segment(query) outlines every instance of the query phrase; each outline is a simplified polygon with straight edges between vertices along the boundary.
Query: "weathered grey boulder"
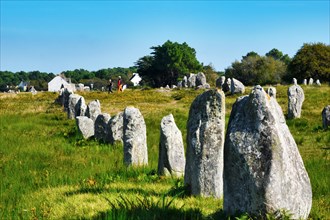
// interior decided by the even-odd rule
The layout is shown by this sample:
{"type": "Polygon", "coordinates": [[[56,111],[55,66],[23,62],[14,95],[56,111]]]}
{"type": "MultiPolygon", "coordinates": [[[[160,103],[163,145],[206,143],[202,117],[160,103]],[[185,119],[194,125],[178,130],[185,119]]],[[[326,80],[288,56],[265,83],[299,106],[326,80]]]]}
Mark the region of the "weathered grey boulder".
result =
{"type": "Polygon", "coordinates": [[[112,144],[116,141],[122,141],[123,139],[123,112],[121,112],[111,118],[109,122],[109,129],[110,127],[109,134],[109,139],[111,144],[112,144]]]}
{"type": "Polygon", "coordinates": [[[186,162],[184,180],[193,195],[199,195],[207,197],[212,196],[219,198],[223,196],[223,149],[224,141],[225,119],[225,97],[223,91],[209,90],[198,96],[191,104],[187,126],[187,143],[186,162]]]}
{"type": "Polygon", "coordinates": [[[182,87],[183,87],[187,88],[188,86],[188,81],[187,76],[184,76],[182,82],[182,87]]]}
{"type": "Polygon", "coordinates": [[[203,72],[198,72],[200,73],[197,73],[196,77],[196,81],[195,85],[196,87],[201,86],[205,87],[204,86],[206,83],[206,78],[203,72]]]}
{"type": "Polygon", "coordinates": [[[85,103],[85,101],[84,97],[81,96],[77,103],[75,107],[75,117],[80,116],[85,116],[86,111],[87,107],[85,103]]]}
{"type": "Polygon", "coordinates": [[[322,112],[322,120],[323,128],[326,129],[329,127],[330,127],[330,105],[329,105],[325,107],[322,112]]]}
{"type": "Polygon", "coordinates": [[[219,77],[216,81],[216,86],[217,88],[222,89],[223,85],[224,84],[226,79],[225,76],[223,76],[219,77]]]}
{"type": "Polygon", "coordinates": [[[100,113],[96,118],[94,125],[95,134],[94,135],[96,139],[105,143],[110,143],[109,136],[109,125],[108,125],[110,118],[111,118],[109,114],[105,113],[100,113]]]}
{"type": "Polygon", "coordinates": [[[147,140],[146,137],[146,127],[144,119],[138,108],[128,107],[124,110],[123,119],[123,132],[124,154],[124,163],[127,165],[139,166],[148,164],[147,140]]]}
{"type": "Polygon", "coordinates": [[[317,86],[321,86],[320,80],[318,79],[317,78],[316,83],[317,86]]]}
{"type": "Polygon", "coordinates": [[[74,93],[66,88],[62,88],[60,91],[59,101],[63,107],[64,111],[68,111],[69,105],[69,98],[71,94],[72,94],[74,93]]]}
{"type": "Polygon", "coordinates": [[[86,116],[90,118],[94,121],[95,121],[98,115],[101,114],[101,106],[99,100],[94,100],[92,101],[88,104],[86,112],[86,116]]]}
{"type": "Polygon", "coordinates": [[[87,139],[93,136],[94,136],[94,121],[91,119],[85,116],[77,116],[76,118],[76,122],[79,132],[83,135],[84,139],[87,139]]]}
{"type": "Polygon", "coordinates": [[[199,89],[210,89],[210,85],[207,83],[203,84],[205,85],[200,85],[195,88],[199,89]]]}
{"type": "Polygon", "coordinates": [[[238,98],[233,106],[226,135],[224,165],[224,211],[229,214],[233,214],[237,212],[246,213],[257,214],[273,213],[279,210],[284,209],[293,214],[293,219],[301,218],[305,219],[308,217],[312,203],[312,192],[309,178],[300,155],[296,144],[289,130],[280,106],[274,98],[269,98],[260,86],[255,86],[250,95],[238,98]]]}
{"type": "Polygon", "coordinates": [[[232,77],[231,82],[230,88],[231,94],[243,94],[245,91],[245,86],[240,81],[233,78],[232,77]]]}
{"type": "Polygon", "coordinates": [[[229,78],[227,78],[225,82],[222,86],[222,90],[223,92],[227,92],[230,91],[231,87],[231,79],[229,78]]]}
{"type": "Polygon", "coordinates": [[[303,81],[303,85],[307,85],[307,79],[304,79],[303,81]]]}
{"type": "Polygon", "coordinates": [[[297,85],[297,79],[295,78],[293,78],[293,85],[297,85]]]}
{"type": "Polygon", "coordinates": [[[158,174],[161,175],[180,177],[184,175],[185,164],[184,147],[182,138],[182,134],[176,125],[172,114],[163,117],[160,127],[160,136],[159,153],[158,170],[158,174]]]}
{"type": "Polygon", "coordinates": [[[193,88],[196,87],[196,74],[190,73],[190,74],[187,80],[187,84],[189,88],[193,88]]]}
{"type": "Polygon", "coordinates": [[[182,81],[180,81],[177,83],[177,86],[180,90],[182,87],[182,81]]]}
{"type": "Polygon", "coordinates": [[[288,88],[288,118],[291,119],[296,118],[300,118],[301,114],[302,105],[304,100],[304,93],[302,88],[298,85],[294,85],[288,88]]]}
{"type": "Polygon", "coordinates": [[[77,94],[72,94],[69,96],[68,105],[67,111],[68,119],[75,119],[76,116],[78,116],[76,111],[79,110],[76,107],[76,106],[78,102],[81,98],[83,96],[81,96],[77,94]]]}
{"type": "Polygon", "coordinates": [[[313,82],[313,78],[310,78],[308,83],[309,85],[313,85],[314,81],[313,82]]]}
{"type": "Polygon", "coordinates": [[[269,87],[267,90],[267,94],[271,97],[276,98],[276,88],[274,87],[269,87]]]}

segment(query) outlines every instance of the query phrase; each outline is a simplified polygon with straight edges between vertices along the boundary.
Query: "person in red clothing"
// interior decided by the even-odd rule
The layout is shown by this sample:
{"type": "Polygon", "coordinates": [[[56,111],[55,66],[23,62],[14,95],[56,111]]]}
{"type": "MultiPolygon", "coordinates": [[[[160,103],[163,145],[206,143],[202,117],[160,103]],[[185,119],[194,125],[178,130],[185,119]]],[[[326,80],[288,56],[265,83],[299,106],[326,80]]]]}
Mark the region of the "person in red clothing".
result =
{"type": "Polygon", "coordinates": [[[118,92],[122,92],[122,80],[120,75],[119,77],[117,87],[118,88],[118,92]]]}

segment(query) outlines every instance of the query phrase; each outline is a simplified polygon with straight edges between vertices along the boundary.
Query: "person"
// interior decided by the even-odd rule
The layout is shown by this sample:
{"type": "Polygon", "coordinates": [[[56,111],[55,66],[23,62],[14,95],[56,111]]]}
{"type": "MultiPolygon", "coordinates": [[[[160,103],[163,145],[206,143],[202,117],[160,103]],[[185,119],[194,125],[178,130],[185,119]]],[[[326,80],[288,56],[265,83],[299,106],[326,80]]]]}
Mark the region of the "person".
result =
{"type": "Polygon", "coordinates": [[[118,92],[122,92],[122,81],[121,76],[119,76],[118,83],[117,87],[118,85],[118,92]]]}
{"type": "Polygon", "coordinates": [[[109,88],[108,93],[113,93],[112,89],[113,85],[113,83],[111,79],[109,79],[109,88]]]}

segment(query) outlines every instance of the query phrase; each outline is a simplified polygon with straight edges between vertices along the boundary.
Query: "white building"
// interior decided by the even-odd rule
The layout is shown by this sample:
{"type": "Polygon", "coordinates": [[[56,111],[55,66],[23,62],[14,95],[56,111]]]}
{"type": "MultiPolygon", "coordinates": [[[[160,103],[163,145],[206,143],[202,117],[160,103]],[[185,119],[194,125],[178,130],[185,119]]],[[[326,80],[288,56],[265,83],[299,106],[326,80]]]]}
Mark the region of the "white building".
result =
{"type": "Polygon", "coordinates": [[[139,85],[139,83],[142,79],[139,75],[138,73],[133,73],[133,75],[130,79],[130,80],[134,85],[135,86],[139,85]]]}
{"type": "Polygon", "coordinates": [[[48,84],[48,91],[55,92],[61,91],[59,90],[62,88],[66,88],[70,90],[72,90],[71,86],[63,77],[59,75],[59,76],[54,77],[48,84]]]}

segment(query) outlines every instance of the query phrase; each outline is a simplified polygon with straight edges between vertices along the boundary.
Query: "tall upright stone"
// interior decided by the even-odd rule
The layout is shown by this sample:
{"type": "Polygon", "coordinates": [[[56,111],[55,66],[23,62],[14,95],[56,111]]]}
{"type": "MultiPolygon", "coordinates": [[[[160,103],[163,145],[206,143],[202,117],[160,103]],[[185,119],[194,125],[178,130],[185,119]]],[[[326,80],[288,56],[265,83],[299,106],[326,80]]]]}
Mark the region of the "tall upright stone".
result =
{"type": "Polygon", "coordinates": [[[163,117],[160,127],[160,136],[159,153],[158,170],[158,174],[161,175],[180,177],[184,175],[185,164],[184,147],[182,138],[182,134],[176,125],[174,118],[172,114],[163,117]]]}
{"type": "Polygon", "coordinates": [[[76,124],[78,128],[78,131],[83,135],[84,139],[87,139],[93,136],[94,136],[94,121],[91,119],[85,116],[77,116],[76,119],[76,124]]]}
{"type": "Polygon", "coordinates": [[[231,90],[231,79],[229,78],[227,78],[225,82],[222,86],[222,90],[223,92],[227,92],[231,90]]]}
{"type": "Polygon", "coordinates": [[[109,139],[111,144],[112,144],[116,141],[123,141],[123,112],[121,112],[111,118],[109,122],[109,129],[110,127],[109,134],[109,139]]]}
{"type": "Polygon", "coordinates": [[[234,78],[232,78],[231,81],[230,88],[231,94],[243,94],[245,91],[245,86],[238,80],[234,78]]]}
{"type": "Polygon", "coordinates": [[[223,149],[224,141],[225,119],[225,97],[223,91],[214,90],[210,90],[203,93],[196,98],[191,105],[189,115],[187,126],[187,143],[186,162],[184,180],[193,195],[199,195],[207,197],[212,196],[219,198],[223,196],[223,181],[222,177],[223,173],[223,149]]]}
{"type": "Polygon", "coordinates": [[[189,88],[195,88],[196,86],[196,74],[190,73],[190,74],[187,80],[187,84],[189,88]]]}
{"type": "Polygon", "coordinates": [[[184,76],[182,82],[182,87],[187,88],[188,86],[188,81],[187,76],[184,76]]]}
{"type": "Polygon", "coordinates": [[[308,84],[309,85],[313,85],[314,81],[313,78],[310,78],[308,84]]]}
{"type": "Polygon", "coordinates": [[[148,163],[147,141],[146,134],[146,125],[143,117],[138,108],[131,107],[127,107],[124,111],[123,120],[123,132],[124,154],[124,163],[127,165],[140,166],[149,164],[148,163]]]}
{"type": "Polygon", "coordinates": [[[219,77],[216,81],[216,86],[217,88],[222,89],[223,84],[225,83],[226,77],[224,76],[219,77]]]}
{"type": "Polygon", "coordinates": [[[86,111],[87,107],[85,103],[85,100],[83,96],[81,96],[77,103],[75,107],[75,117],[80,116],[85,116],[86,111]]]}
{"type": "Polygon", "coordinates": [[[199,72],[198,74],[197,72],[196,79],[196,85],[195,85],[196,87],[200,86],[204,86],[206,83],[206,78],[204,73],[203,72],[199,72]]]}
{"type": "Polygon", "coordinates": [[[326,128],[330,127],[330,105],[328,105],[323,109],[322,114],[322,124],[324,129],[328,129],[326,128]]]}
{"type": "Polygon", "coordinates": [[[78,102],[81,98],[83,96],[81,96],[77,94],[71,94],[69,97],[68,102],[68,106],[67,111],[68,119],[75,119],[75,116],[76,118],[78,112],[75,112],[79,109],[76,108],[76,106],[78,102]]]}
{"type": "Polygon", "coordinates": [[[318,79],[317,78],[316,83],[317,86],[321,86],[320,80],[318,79]]]}
{"type": "Polygon", "coordinates": [[[297,84],[297,79],[295,78],[294,77],[292,83],[293,81],[293,85],[297,85],[298,83],[297,84]]]}
{"type": "Polygon", "coordinates": [[[229,214],[240,213],[260,214],[273,213],[279,210],[287,210],[292,214],[293,219],[301,218],[305,219],[308,217],[312,203],[312,193],[310,181],[297,147],[287,125],[281,108],[275,99],[266,95],[263,89],[259,86],[255,86],[249,96],[244,96],[237,99],[233,106],[228,125],[224,150],[225,155],[224,160],[224,211],[229,214]]]}
{"type": "Polygon", "coordinates": [[[73,95],[73,92],[72,91],[67,89],[68,88],[63,88],[63,91],[61,88],[62,99],[62,103],[64,111],[68,111],[69,105],[69,98],[72,93],[73,95]]]}
{"type": "Polygon", "coordinates": [[[307,79],[304,79],[303,81],[303,85],[307,85],[307,79]]]}
{"type": "Polygon", "coordinates": [[[276,88],[274,87],[269,87],[267,90],[267,94],[271,97],[276,98],[276,88]]]}
{"type": "Polygon", "coordinates": [[[288,118],[291,119],[296,118],[300,118],[301,114],[302,105],[304,100],[304,93],[302,88],[298,85],[294,85],[288,88],[288,118]]]}
{"type": "Polygon", "coordinates": [[[86,112],[86,116],[90,118],[94,121],[95,121],[98,115],[101,114],[101,105],[99,101],[100,100],[94,100],[92,101],[88,104],[86,112]]]}
{"type": "Polygon", "coordinates": [[[94,135],[96,139],[105,143],[109,143],[110,142],[109,137],[109,126],[108,124],[111,117],[110,116],[108,113],[102,113],[98,115],[95,121],[94,126],[95,133],[94,135]]]}

